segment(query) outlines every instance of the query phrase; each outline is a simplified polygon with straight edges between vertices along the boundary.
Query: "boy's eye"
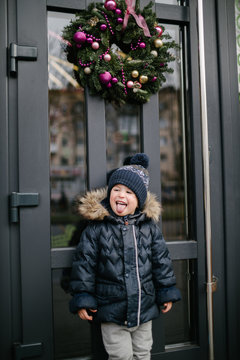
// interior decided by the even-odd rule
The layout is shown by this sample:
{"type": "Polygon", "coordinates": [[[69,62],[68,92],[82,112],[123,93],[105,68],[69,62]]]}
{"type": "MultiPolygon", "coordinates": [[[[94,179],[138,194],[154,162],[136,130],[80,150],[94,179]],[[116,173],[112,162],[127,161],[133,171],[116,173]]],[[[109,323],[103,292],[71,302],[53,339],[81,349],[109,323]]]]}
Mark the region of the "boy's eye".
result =
{"type": "Polygon", "coordinates": [[[131,191],[127,191],[128,194],[132,194],[132,192],[131,191]]]}

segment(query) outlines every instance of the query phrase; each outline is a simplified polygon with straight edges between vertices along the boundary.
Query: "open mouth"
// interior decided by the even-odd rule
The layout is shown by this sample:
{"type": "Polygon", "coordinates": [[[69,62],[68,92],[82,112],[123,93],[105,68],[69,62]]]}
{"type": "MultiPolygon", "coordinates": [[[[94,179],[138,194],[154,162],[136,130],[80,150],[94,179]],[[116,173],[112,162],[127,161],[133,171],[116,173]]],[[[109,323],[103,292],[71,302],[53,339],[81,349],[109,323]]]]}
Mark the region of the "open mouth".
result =
{"type": "Polygon", "coordinates": [[[126,203],[121,201],[117,201],[116,204],[116,209],[118,213],[122,213],[125,209],[127,206],[127,204],[126,203]]]}

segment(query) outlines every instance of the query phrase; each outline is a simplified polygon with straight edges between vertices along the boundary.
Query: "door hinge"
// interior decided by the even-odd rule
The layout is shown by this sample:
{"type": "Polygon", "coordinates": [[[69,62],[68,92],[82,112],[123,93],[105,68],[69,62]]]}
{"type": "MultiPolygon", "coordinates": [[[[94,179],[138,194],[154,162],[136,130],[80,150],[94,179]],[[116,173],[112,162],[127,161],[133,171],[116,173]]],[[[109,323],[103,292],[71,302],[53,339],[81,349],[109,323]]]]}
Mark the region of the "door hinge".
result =
{"type": "Polygon", "coordinates": [[[12,192],[10,196],[10,221],[14,223],[18,222],[19,220],[18,208],[21,207],[27,207],[38,206],[39,204],[39,194],[37,193],[22,193],[12,192]]]}
{"type": "Polygon", "coordinates": [[[43,345],[42,343],[38,343],[28,344],[24,345],[20,343],[14,343],[14,360],[19,360],[32,357],[38,357],[42,355],[43,349],[43,345]]]}
{"type": "Polygon", "coordinates": [[[14,43],[10,43],[9,56],[9,70],[10,74],[16,74],[17,72],[17,60],[26,60],[35,61],[37,58],[37,47],[27,46],[18,45],[14,43]]]}

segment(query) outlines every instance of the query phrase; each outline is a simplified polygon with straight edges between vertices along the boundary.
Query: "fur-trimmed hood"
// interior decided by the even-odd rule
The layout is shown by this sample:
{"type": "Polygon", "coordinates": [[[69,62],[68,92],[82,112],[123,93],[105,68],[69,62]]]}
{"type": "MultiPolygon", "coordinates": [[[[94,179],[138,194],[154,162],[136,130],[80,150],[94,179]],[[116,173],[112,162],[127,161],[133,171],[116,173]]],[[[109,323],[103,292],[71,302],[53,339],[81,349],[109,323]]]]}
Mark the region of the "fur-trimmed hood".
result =
{"type": "MultiPolygon", "coordinates": [[[[89,220],[100,221],[104,219],[105,217],[110,216],[108,209],[104,206],[102,202],[107,196],[107,188],[99,188],[101,189],[93,190],[88,192],[83,196],[77,198],[77,208],[78,212],[84,219],[89,220]]],[[[155,195],[149,192],[148,192],[146,201],[142,211],[146,216],[156,222],[158,221],[162,211],[162,208],[155,195]]]]}

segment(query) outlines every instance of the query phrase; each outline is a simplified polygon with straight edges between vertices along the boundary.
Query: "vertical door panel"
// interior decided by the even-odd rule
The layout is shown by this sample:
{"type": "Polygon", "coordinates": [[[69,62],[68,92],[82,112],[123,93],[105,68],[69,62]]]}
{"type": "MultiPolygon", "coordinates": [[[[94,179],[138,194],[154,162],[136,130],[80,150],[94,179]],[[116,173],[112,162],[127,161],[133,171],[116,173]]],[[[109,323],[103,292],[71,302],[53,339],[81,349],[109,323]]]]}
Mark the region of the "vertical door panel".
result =
{"type": "Polygon", "coordinates": [[[47,51],[46,40],[47,36],[46,11],[46,5],[44,1],[32,0],[22,0],[17,2],[17,40],[19,45],[37,46],[38,50],[38,56],[37,61],[18,61],[18,110],[19,156],[19,192],[37,192],[40,196],[40,202],[39,207],[20,209],[20,243],[22,310],[22,327],[23,331],[22,340],[24,344],[41,342],[44,348],[43,359],[52,359],[52,317],[51,294],[50,261],[50,238],[49,189],[49,159],[47,83],[47,51]]]}

